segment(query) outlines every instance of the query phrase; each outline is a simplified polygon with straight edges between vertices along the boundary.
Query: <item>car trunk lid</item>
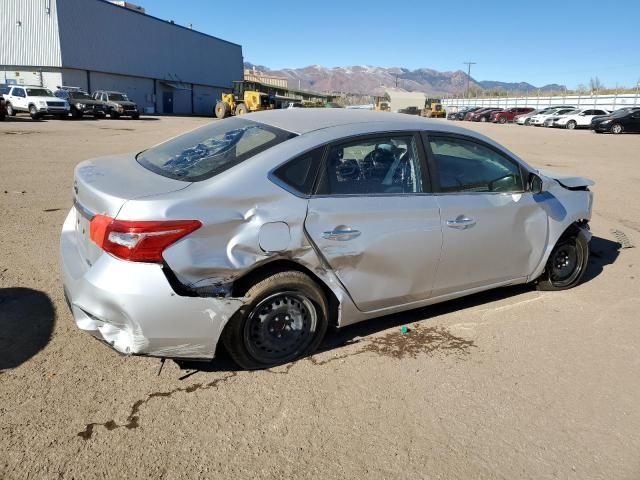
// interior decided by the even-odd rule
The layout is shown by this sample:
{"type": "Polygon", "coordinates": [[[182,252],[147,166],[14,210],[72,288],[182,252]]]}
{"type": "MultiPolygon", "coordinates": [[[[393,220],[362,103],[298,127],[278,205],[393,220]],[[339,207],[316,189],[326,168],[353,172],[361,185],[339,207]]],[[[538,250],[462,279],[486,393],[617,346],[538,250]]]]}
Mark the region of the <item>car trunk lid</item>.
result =
{"type": "Polygon", "coordinates": [[[175,180],[158,175],[143,167],[136,161],[134,155],[121,155],[90,160],[83,162],[76,167],[73,187],[74,191],[74,203],[76,210],[76,235],[81,254],[89,264],[93,263],[102,252],[89,238],[89,224],[94,215],[100,214],[115,218],[126,201],[136,199],[168,193],[188,187],[191,183],[175,180]]]}

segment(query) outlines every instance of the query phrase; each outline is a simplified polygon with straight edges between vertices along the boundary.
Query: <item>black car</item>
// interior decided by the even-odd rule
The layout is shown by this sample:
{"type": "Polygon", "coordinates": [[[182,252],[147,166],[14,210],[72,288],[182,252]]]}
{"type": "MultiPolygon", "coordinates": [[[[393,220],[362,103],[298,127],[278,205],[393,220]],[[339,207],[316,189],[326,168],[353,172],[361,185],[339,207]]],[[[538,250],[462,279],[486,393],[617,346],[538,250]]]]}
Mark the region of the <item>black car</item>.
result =
{"type": "Polygon", "coordinates": [[[457,116],[461,114],[463,115],[471,109],[473,107],[464,106],[466,107],[461,107],[456,110],[458,111],[448,113],[447,115],[447,119],[452,120],[458,120],[462,119],[457,116]]]}
{"type": "Polygon", "coordinates": [[[85,115],[89,115],[95,118],[105,118],[107,114],[107,107],[106,103],[92,98],[89,94],[76,87],[59,87],[57,91],[53,94],[57,97],[67,100],[70,106],[70,112],[73,118],[81,118],[85,115]]]}
{"type": "Polygon", "coordinates": [[[475,112],[485,107],[468,107],[456,113],[455,121],[456,120],[464,120],[466,114],[475,112]]]}
{"type": "Polygon", "coordinates": [[[486,122],[490,121],[491,115],[496,112],[502,111],[504,109],[502,108],[497,108],[493,107],[495,108],[489,108],[485,109],[480,113],[478,113],[472,116],[471,120],[475,122],[486,122]]]}
{"type": "Polygon", "coordinates": [[[8,93],[9,89],[5,84],[0,84],[0,121],[6,120],[5,119],[7,114],[6,105],[6,100],[5,100],[3,95],[7,93],[8,93]]]}
{"type": "Polygon", "coordinates": [[[633,107],[617,110],[609,115],[595,117],[592,121],[590,127],[593,130],[597,133],[603,133],[607,132],[615,134],[619,134],[625,132],[640,132],[640,107],[633,107]]]}

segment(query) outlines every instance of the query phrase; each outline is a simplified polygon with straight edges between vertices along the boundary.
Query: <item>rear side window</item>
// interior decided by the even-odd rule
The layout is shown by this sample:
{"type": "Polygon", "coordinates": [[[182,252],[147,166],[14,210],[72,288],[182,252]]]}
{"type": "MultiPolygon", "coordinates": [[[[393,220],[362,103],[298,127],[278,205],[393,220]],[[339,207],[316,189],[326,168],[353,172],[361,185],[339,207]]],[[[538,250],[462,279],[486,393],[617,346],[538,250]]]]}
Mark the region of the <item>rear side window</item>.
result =
{"type": "Polygon", "coordinates": [[[296,158],[277,168],[273,173],[278,182],[283,184],[287,190],[291,190],[304,195],[311,195],[319,166],[321,162],[324,149],[323,147],[306,153],[296,158]]]}
{"type": "Polygon", "coordinates": [[[519,165],[496,151],[479,143],[464,139],[452,137],[430,137],[429,141],[436,167],[440,190],[446,193],[461,192],[523,192],[523,185],[521,171],[519,165]]]}
{"type": "Polygon", "coordinates": [[[175,138],[138,154],[137,161],[146,168],[165,177],[192,182],[208,179],[236,165],[253,156],[295,136],[295,134],[269,126],[236,117],[215,122],[175,138]]]}

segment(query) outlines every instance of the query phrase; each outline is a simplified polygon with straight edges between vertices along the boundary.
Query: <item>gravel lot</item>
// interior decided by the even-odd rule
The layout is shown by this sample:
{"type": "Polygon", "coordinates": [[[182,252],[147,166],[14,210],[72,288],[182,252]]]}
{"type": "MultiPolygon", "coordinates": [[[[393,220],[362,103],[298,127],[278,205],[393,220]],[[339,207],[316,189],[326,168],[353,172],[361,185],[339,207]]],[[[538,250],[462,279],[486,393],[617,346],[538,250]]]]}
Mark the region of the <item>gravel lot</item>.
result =
{"type": "Polygon", "coordinates": [[[120,356],[76,328],[64,302],[58,270],[58,236],[71,202],[72,169],[80,160],[95,156],[139,150],[210,121],[203,118],[147,118],[137,121],[31,121],[24,117],[0,124],[0,479],[187,478],[282,478],[577,479],[639,479],[640,475],[640,248],[629,248],[625,239],[640,245],[640,135],[617,136],[507,125],[463,123],[496,139],[535,166],[587,176],[596,180],[591,265],[584,283],[572,291],[540,293],[528,287],[507,288],[355,326],[329,335],[320,354],[270,371],[238,372],[224,355],[208,365],[167,361],[159,376],[159,359],[120,356]],[[411,327],[409,335],[400,335],[400,325],[411,327]]]}

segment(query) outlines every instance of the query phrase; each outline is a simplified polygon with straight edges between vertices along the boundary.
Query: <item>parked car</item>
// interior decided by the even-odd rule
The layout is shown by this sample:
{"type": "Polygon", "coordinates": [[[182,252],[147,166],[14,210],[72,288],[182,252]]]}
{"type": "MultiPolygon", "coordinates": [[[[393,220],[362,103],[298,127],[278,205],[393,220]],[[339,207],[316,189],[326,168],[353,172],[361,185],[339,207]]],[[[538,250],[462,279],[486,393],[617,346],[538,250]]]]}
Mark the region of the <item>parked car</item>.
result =
{"type": "Polygon", "coordinates": [[[9,92],[9,87],[4,85],[5,84],[0,84],[0,121],[4,121],[6,117],[7,112],[6,109],[6,101],[4,97],[5,94],[9,92]]]}
{"type": "Polygon", "coordinates": [[[136,103],[128,99],[127,95],[120,92],[99,90],[93,93],[93,99],[105,102],[110,118],[117,119],[123,116],[128,116],[134,119],[138,119],[140,114],[136,103]]]}
{"type": "Polygon", "coordinates": [[[529,126],[531,123],[531,118],[539,114],[546,114],[558,108],[576,108],[572,106],[557,106],[559,107],[553,106],[555,107],[547,107],[542,109],[538,109],[531,112],[527,114],[521,115],[517,115],[514,119],[514,123],[521,125],[529,126]]]}
{"type": "Polygon", "coordinates": [[[610,133],[619,134],[625,132],[640,132],[640,107],[633,107],[629,108],[625,108],[615,111],[609,115],[596,117],[592,121],[590,127],[593,130],[597,133],[610,133]]]}
{"type": "Polygon", "coordinates": [[[271,367],[313,353],[330,325],[343,326],[387,314],[412,309],[499,286],[534,282],[540,290],[563,290],[577,285],[588,266],[592,196],[589,179],[538,171],[504,147],[476,132],[417,116],[342,109],[278,109],[217,121],[136,154],[84,161],[75,168],[74,204],[63,225],[60,248],[64,292],[78,327],[123,353],[165,357],[212,358],[220,339],[235,362],[247,369],[271,367]]]}
{"type": "Polygon", "coordinates": [[[73,118],[81,118],[85,115],[89,115],[95,118],[105,118],[107,114],[107,104],[99,100],[95,100],[86,92],[77,87],[68,87],[62,86],[55,92],[55,96],[65,99],[70,104],[70,112],[73,118]]]}
{"type": "Polygon", "coordinates": [[[543,126],[544,122],[549,118],[553,116],[557,116],[562,115],[569,112],[573,112],[575,109],[575,107],[568,107],[564,108],[555,108],[548,110],[545,112],[541,112],[531,117],[530,121],[530,125],[536,126],[538,127],[543,126]]]}
{"type": "Polygon", "coordinates": [[[480,114],[489,109],[493,107],[480,107],[476,109],[469,111],[465,114],[463,119],[466,121],[472,121],[473,116],[479,114],[480,114]]]}
{"type": "Polygon", "coordinates": [[[464,109],[456,113],[454,118],[452,118],[452,119],[461,121],[465,119],[465,116],[469,113],[471,113],[481,109],[483,107],[465,107],[464,109]]]}
{"type": "Polygon", "coordinates": [[[501,108],[489,108],[473,113],[470,118],[471,121],[480,122],[485,122],[489,121],[491,116],[494,112],[501,111],[501,108]]]}
{"type": "Polygon", "coordinates": [[[593,118],[600,116],[607,115],[611,113],[609,110],[589,108],[584,108],[568,112],[563,115],[555,116],[551,117],[545,121],[545,126],[566,128],[571,130],[577,128],[589,128],[593,118]]]}
{"type": "Polygon", "coordinates": [[[37,120],[45,116],[57,116],[61,118],[68,116],[69,110],[69,105],[65,100],[55,97],[51,91],[43,87],[31,86],[17,86],[13,85],[9,89],[8,93],[4,95],[6,105],[7,115],[14,116],[19,112],[28,112],[33,120],[37,120]]]}
{"type": "Polygon", "coordinates": [[[498,123],[502,124],[514,121],[515,116],[527,114],[533,112],[534,110],[533,108],[523,107],[513,107],[515,108],[510,108],[493,112],[491,115],[490,120],[494,123],[498,123]]]}

